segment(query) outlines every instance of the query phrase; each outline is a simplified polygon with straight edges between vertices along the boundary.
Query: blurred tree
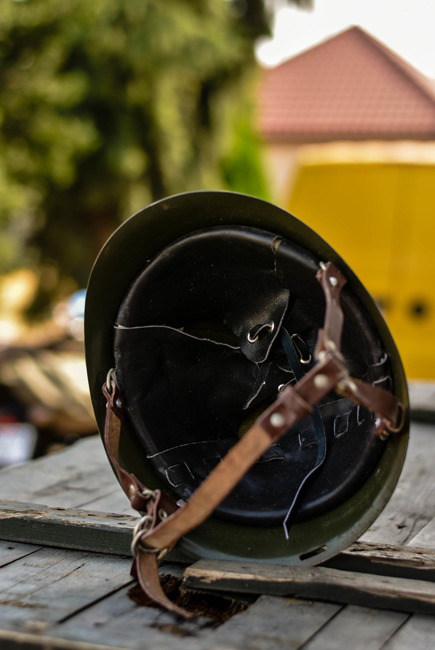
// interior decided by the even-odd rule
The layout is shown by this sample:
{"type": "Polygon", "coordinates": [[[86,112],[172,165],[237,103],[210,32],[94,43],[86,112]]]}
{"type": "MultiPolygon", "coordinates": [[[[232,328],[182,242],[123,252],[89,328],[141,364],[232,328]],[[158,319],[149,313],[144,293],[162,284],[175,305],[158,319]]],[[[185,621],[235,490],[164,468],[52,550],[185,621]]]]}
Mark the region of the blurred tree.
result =
{"type": "Polygon", "coordinates": [[[257,38],[268,33],[273,0],[76,0],[3,0],[0,21],[0,147],[0,273],[18,264],[35,264],[40,270],[40,288],[32,311],[39,312],[47,305],[65,278],[72,278],[76,286],[85,286],[92,262],[103,243],[124,217],[149,202],[168,194],[191,189],[224,187],[254,193],[266,193],[252,128],[252,107],[249,100],[255,66],[254,45],[257,38]]]}

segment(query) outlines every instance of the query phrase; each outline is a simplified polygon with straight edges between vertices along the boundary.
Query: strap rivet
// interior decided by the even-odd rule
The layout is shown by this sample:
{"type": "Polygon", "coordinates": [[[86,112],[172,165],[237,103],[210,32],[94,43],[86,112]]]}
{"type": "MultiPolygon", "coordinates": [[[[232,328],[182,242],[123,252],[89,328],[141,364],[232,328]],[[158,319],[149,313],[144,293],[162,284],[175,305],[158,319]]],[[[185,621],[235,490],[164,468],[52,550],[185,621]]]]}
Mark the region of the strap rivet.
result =
{"type": "Polygon", "coordinates": [[[122,402],[120,398],[118,398],[115,400],[115,404],[117,408],[122,408],[122,402]]]}
{"type": "Polygon", "coordinates": [[[331,276],[329,279],[329,281],[332,287],[336,287],[338,283],[338,279],[334,276],[331,276]]]}
{"type": "Polygon", "coordinates": [[[323,389],[328,387],[329,383],[328,377],[324,374],[319,374],[315,376],[314,381],[315,386],[319,389],[323,389]]]}
{"type": "Polygon", "coordinates": [[[276,412],[271,415],[270,419],[270,423],[274,428],[278,428],[283,426],[285,423],[285,419],[283,415],[280,413],[276,412]]]}

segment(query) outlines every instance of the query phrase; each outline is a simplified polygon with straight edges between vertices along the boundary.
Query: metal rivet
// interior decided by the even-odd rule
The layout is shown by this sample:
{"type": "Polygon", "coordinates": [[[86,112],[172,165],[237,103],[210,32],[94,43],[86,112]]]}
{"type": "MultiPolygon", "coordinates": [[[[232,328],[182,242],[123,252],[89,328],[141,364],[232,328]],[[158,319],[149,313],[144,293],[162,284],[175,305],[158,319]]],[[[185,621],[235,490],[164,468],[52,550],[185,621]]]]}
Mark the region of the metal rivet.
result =
{"type": "Polygon", "coordinates": [[[115,404],[117,408],[121,408],[122,406],[122,402],[120,398],[118,398],[115,400],[115,404]]]}
{"type": "Polygon", "coordinates": [[[334,276],[331,276],[329,279],[331,286],[336,287],[338,283],[338,279],[334,276]]]}
{"type": "MultiPolygon", "coordinates": [[[[264,328],[268,328],[268,332],[269,334],[273,333],[275,329],[275,325],[274,321],[269,322],[271,323],[267,323],[258,327],[258,333],[254,336],[252,336],[251,332],[248,332],[247,337],[248,342],[250,343],[254,343],[258,341],[260,333],[261,333],[264,328]]],[[[255,329],[257,328],[252,328],[255,329]]]]}
{"type": "Polygon", "coordinates": [[[283,426],[285,424],[285,420],[284,416],[280,413],[276,412],[271,415],[270,419],[270,423],[274,428],[278,428],[283,426]]]}
{"type": "Polygon", "coordinates": [[[323,374],[319,374],[315,376],[314,381],[315,386],[319,389],[323,389],[328,387],[329,383],[328,377],[323,374]]]}

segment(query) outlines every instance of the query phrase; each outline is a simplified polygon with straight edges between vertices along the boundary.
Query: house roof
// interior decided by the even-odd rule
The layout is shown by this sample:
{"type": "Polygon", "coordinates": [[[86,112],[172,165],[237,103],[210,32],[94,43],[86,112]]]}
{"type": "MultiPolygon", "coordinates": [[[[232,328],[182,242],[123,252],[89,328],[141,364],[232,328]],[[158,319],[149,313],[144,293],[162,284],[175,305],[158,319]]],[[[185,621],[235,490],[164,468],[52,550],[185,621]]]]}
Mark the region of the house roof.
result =
{"type": "Polygon", "coordinates": [[[275,67],[264,71],[260,86],[259,103],[259,121],[260,131],[266,140],[304,142],[314,142],[335,140],[396,139],[435,139],[435,84],[376,39],[358,27],[352,27],[275,67]]]}

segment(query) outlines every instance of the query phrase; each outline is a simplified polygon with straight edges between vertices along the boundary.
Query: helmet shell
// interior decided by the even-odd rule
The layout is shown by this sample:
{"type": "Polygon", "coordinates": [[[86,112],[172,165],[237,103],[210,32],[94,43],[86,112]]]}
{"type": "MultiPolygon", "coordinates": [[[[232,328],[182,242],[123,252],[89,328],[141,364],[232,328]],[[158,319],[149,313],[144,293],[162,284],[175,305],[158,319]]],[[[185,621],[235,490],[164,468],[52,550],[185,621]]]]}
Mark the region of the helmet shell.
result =
{"type": "MultiPolygon", "coordinates": [[[[85,319],[86,358],[91,395],[99,429],[103,433],[105,416],[105,400],[101,392],[108,370],[116,365],[114,346],[114,326],[131,288],[144,271],[161,252],[179,241],[209,229],[239,228],[270,233],[307,252],[315,259],[332,262],[346,277],[348,290],[371,322],[389,359],[394,393],[404,405],[408,404],[406,381],[398,352],[383,318],[371,297],[345,262],[321,237],[289,213],[260,199],[230,192],[200,191],[171,196],[144,208],[122,224],[107,241],[94,265],[87,292],[85,319]]],[[[259,560],[292,564],[313,564],[326,560],[356,540],[372,523],[387,503],[398,480],[405,456],[408,436],[406,431],[399,436],[392,436],[384,443],[382,452],[362,484],[344,499],[328,508],[298,520],[291,526],[290,537],[287,541],[281,525],[275,521],[266,525],[256,519],[255,513],[249,518],[214,515],[180,541],[180,547],[192,557],[204,557],[259,560]]],[[[148,487],[161,489],[177,499],[179,495],[164,481],[147,455],[137,430],[131,420],[125,419],[122,425],[120,453],[124,466],[142,480],[148,487]]]]}

